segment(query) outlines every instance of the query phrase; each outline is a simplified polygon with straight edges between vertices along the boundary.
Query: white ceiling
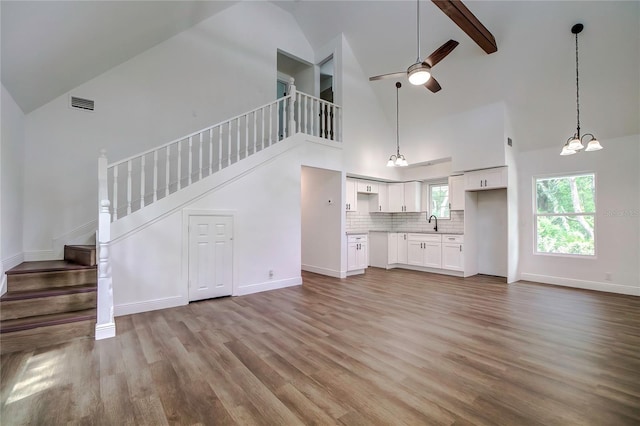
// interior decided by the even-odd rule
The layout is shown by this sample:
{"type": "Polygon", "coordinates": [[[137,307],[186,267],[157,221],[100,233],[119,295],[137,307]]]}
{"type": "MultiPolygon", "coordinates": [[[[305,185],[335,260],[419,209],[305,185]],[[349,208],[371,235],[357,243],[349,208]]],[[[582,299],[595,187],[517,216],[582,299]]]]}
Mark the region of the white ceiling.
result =
{"type": "MultiPolygon", "coordinates": [[[[467,110],[493,102],[505,101],[515,113],[513,126],[519,129],[523,147],[557,145],[558,141],[543,140],[548,132],[568,137],[575,129],[575,47],[570,27],[580,21],[586,26],[580,37],[581,115],[583,130],[593,132],[604,138],[640,133],[640,1],[477,1],[467,0],[465,4],[495,36],[499,51],[488,56],[430,1],[421,1],[422,59],[450,38],[459,41],[459,47],[433,69],[433,73],[444,89],[435,95],[420,87],[404,86],[401,94],[402,122],[412,124],[404,137],[416,139],[427,130],[427,120],[467,110]]],[[[2,83],[26,113],[236,2],[160,1],[114,2],[21,2],[1,1],[2,83]]],[[[416,60],[416,22],[415,1],[309,1],[274,1],[295,17],[312,46],[318,49],[339,34],[344,35],[367,76],[404,70],[416,60]]],[[[395,121],[395,80],[369,82],[391,122],[395,121]]]]}
{"type": "Polygon", "coordinates": [[[29,112],[142,52],[230,6],[237,1],[10,1],[2,0],[0,4],[1,22],[1,75],[2,83],[25,113],[29,112]]]}

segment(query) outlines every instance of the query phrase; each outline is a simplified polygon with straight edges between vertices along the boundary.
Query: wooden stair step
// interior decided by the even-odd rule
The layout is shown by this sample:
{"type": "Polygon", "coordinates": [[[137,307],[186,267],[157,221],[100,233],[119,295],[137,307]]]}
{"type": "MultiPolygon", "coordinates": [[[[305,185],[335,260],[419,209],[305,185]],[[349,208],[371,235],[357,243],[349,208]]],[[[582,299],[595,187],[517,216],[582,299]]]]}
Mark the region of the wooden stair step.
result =
{"type": "Polygon", "coordinates": [[[61,260],[55,261],[42,261],[24,262],[6,272],[7,276],[7,288],[8,292],[13,292],[46,289],[54,287],[63,287],[97,283],[97,266],[80,265],[73,262],[61,260]]]}
{"type": "Polygon", "coordinates": [[[84,338],[91,338],[95,335],[96,313],[95,309],[61,314],[55,314],[29,318],[30,323],[26,323],[25,319],[0,321],[0,353],[4,354],[18,351],[31,350],[84,338]]]}
{"type": "Polygon", "coordinates": [[[96,266],[96,249],[95,245],[64,245],[64,260],[76,263],[80,265],[92,266],[96,266]]]}
{"type": "Polygon", "coordinates": [[[0,334],[4,334],[27,330],[71,323],[96,319],[96,309],[89,309],[85,310],[44,315],[1,321],[0,324],[0,334]]]}
{"type": "Polygon", "coordinates": [[[0,298],[0,320],[6,320],[57,313],[78,311],[95,308],[97,303],[97,285],[89,284],[83,285],[36,290],[8,292],[0,298]]]}

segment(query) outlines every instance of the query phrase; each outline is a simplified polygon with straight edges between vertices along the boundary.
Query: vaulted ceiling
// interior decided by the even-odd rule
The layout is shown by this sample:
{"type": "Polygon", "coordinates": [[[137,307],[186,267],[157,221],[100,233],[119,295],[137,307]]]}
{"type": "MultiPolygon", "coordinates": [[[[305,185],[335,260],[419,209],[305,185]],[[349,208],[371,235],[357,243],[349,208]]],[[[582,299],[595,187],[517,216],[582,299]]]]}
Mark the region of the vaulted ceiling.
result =
{"type": "MultiPolygon", "coordinates": [[[[464,3],[496,37],[498,52],[488,55],[479,47],[430,1],[421,1],[421,58],[426,56],[447,40],[456,39],[461,45],[432,70],[443,89],[435,95],[420,87],[405,86],[401,95],[404,123],[419,123],[494,102],[505,102],[514,112],[514,125],[527,135],[524,145],[530,145],[544,134],[538,131],[545,126],[558,126],[553,132],[562,135],[571,133],[575,125],[575,41],[569,30],[574,23],[582,22],[586,28],[580,36],[581,116],[586,126],[592,125],[601,138],[640,133],[640,2],[634,1],[468,1],[464,3]],[[560,121],[546,119],[561,117],[566,125],[546,124],[560,121]]],[[[165,1],[25,2],[1,1],[2,82],[26,113],[231,5],[236,2],[165,1]]],[[[342,32],[367,76],[405,70],[416,58],[416,1],[300,1],[273,1],[294,16],[312,46],[317,49],[342,32]]],[[[395,122],[395,80],[369,82],[391,122],[395,122]]],[[[418,138],[424,127],[414,125],[407,138],[418,138]]],[[[555,141],[536,141],[542,144],[559,144],[555,141]]]]}

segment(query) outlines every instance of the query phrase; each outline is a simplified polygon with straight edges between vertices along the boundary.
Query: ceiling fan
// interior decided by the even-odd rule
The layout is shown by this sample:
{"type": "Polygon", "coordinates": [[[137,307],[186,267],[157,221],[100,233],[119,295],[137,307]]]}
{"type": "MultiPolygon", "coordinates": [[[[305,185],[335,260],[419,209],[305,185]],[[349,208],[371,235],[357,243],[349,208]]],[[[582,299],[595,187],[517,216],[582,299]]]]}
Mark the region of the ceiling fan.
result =
{"type": "Polygon", "coordinates": [[[441,85],[431,76],[431,69],[455,49],[459,43],[454,40],[449,40],[437,49],[423,61],[420,60],[420,25],[419,0],[417,0],[417,57],[416,62],[409,67],[406,72],[398,72],[369,77],[370,81],[407,76],[410,83],[414,85],[423,85],[429,90],[434,93],[441,90],[441,85]]]}

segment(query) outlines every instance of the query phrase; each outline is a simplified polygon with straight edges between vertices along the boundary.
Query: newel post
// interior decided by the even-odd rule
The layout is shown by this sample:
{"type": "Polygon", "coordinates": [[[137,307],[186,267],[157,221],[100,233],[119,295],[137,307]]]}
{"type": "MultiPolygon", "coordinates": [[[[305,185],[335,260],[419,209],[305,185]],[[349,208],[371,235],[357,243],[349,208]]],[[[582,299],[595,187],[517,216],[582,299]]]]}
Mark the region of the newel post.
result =
{"type": "Polygon", "coordinates": [[[97,318],[95,332],[95,339],[99,340],[107,338],[114,337],[116,333],[114,318],[113,297],[110,255],[110,233],[111,225],[110,202],[108,198],[108,190],[107,175],[108,165],[106,155],[106,151],[102,150],[98,160],[99,208],[97,248],[98,252],[97,307],[97,318]]]}
{"type": "Polygon", "coordinates": [[[295,107],[297,96],[297,91],[294,78],[290,78],[289,85],[289,91],[290,99],[288,104],[288,108],[287,115],[289,117],[288,130],[288,136],[293,136],[296,132],[295,107]]]}

